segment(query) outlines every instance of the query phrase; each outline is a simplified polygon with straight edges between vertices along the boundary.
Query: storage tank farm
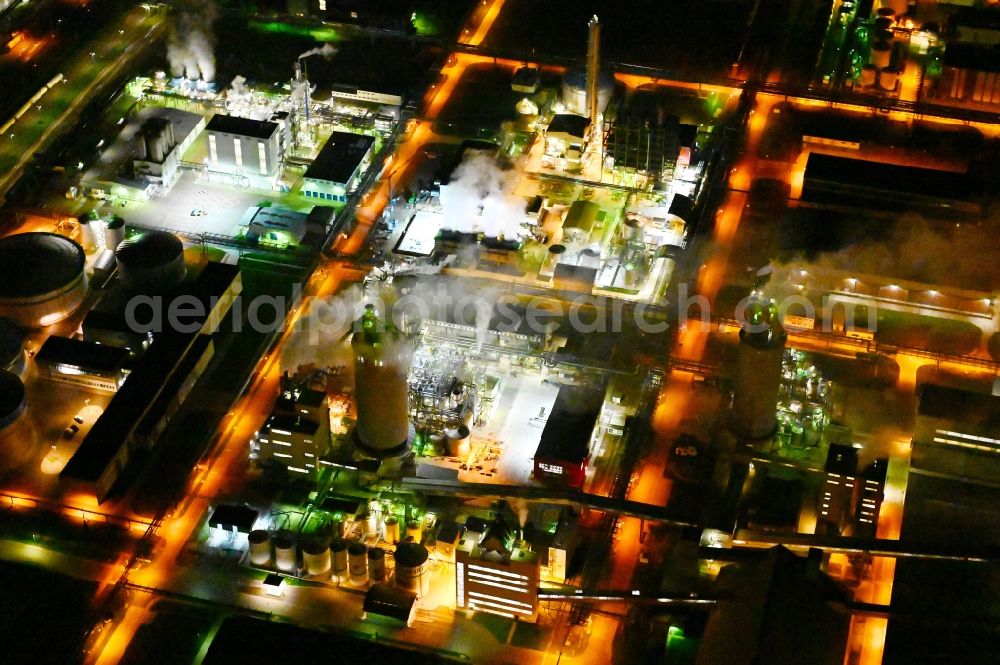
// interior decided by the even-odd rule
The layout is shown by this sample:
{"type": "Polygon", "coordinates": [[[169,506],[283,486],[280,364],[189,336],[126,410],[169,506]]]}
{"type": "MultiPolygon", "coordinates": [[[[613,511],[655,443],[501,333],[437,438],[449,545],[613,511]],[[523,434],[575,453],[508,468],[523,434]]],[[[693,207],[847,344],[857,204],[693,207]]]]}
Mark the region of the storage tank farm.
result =
{"type": "Polygon", "coordinates": [[[781,378],[782,362],[787,335],[779,320],[776,304],[755,290],[751,295],[746,310],[745,321],[739,334],[740,338],[735,389],[730,429],[739,437],[748,441],[761,441],[773,436],[777,425],[776,410],[781,378]]]}
{"type": "Polygon", "coordinates": [[[409,336],[395,329],[390,321],[381,319],[374,305],[368,303],[360,321],[360,329],[353,334],[352,345],[355,357],[355,394],[357,417],[354,439],[359,449],[366,454],[378,458],[399,456],[407,451],[410,438],[407,374],[412,357],[413,344],[409,336]]]}

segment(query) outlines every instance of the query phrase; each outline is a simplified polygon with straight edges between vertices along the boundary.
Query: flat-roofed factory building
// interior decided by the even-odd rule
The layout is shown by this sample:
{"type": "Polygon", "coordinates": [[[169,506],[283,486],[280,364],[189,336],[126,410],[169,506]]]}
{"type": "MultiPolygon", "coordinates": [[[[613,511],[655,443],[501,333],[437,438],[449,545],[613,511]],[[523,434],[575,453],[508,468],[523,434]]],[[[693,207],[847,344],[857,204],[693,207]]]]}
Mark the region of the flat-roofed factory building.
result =
{"type": "Polygon", "coordinates": [[[281,166],[280,137],[280,126],[273,122],[220,114],[215,114],[205,127],[208,138],[208,148],[209,168],[213,171],[249,177],[273,179],[278,175],[281,166]]]}
{"type": "Polygon", "coordinates": [[[372,136],[333,131],[324,146],[313,162],[306,170],[302,190],[303,196],[329,201],[345,202],[352,188],[358,181],[368,164],[375,141],[372,136]]]}

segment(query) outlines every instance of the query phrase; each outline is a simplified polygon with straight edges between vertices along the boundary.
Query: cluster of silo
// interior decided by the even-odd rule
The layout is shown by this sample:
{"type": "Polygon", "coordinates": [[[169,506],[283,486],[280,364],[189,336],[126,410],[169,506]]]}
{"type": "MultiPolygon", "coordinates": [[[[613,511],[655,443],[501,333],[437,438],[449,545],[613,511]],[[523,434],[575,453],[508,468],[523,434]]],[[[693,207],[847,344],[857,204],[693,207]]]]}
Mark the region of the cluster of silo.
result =
{"type": "Polygon", "coordinates": [[[326,539],[318,536],[314,536],[306,540],[302,546],[302,557],[304,573],[309,576],[317,576],[327,574],[332,568],[331,548],[326,539]]]}
{"type": "Polygon", "coordinates": [[[776,304],[755,291],[751,296],[746,308],[746,317],[739,335],[739,349],[731,419],[731,430],[742,439],[748,441],[761,441],[773,436],[777,425],[777,404],[781,382],[784,351],[787,335],[779,320],[776,304]]]}
{"type": "Polygon", "coordinates": [[[23,328],[37,328],[47,326],[66,318],[78,309],[86,296],[85,253],[82,247],[71,239],[53,233],[34,232],[11,235],[0,239],[0,264],[3,270],[3,278],[0,282],[0,316],[6,317],[23,328]]]}
{"type": "Polygon", "coordinates": [[[349,572],[349,556],[348,552],[349,544],[347,540],[343,538],[335,538],[330,546],[330,550],[332,557],[332,576],[337,581],[343,582],[347,581],[349,572]]]}
{"type": "Polygon", "coordinates": [[[288,573],[295,573],[298,569],[296,548],[297,544],[294,533],[286,529],[281,529],[275,533],[272,540],[274,548],[274,563],[277,570],[288,573]]]}
{"type": "Polygon", "coordinates": [[[178,286],[184,279],[186,274],[183,243],[173,234],[162,231],[145,231],[118,244],[115,250],[115,255],[122,284],[131,291],[146,294],[168,293],[178,286]]]}
{"type": "Polygon", "coordinates": [[[163,163],[166,157],[177,144],[172,122],[165,118],[153,117],[145,121],[133,138],[133,153],[136,160],[158,163],[163,163]]]}
{"type": "Polygon", "coordinates": [[[383,538],[387,543],[394,544],[398,543],[401,540],[400,535],[400,530],[399,519],[393,515],[387,515],[384,520],[384,527],[383,538]]]}
{"type": "Polygon", "coordinates": [[[369,549],[364,543],[358,542],[353,542],[348,545],[347,551],[348,567],[348,579],[350,583],[357,585],[362,585],[367,583],[369,579],[369,549]]]}
{"type": "Polygon", "coordinates": [[[861,86],[868,88],[876,86],[890,93],[896,89],[902,70],[900,65],[892,67],[894,34],[891,29],[898,11],[891,6],[883,6],[878,10],[876,15],[869,58],[869,62],[862,67],[861,74],[861,86]]]}
{"type": "Polygon", "coordinates": [[[380,582],[386,579],[385,551],[377,547],[368,548],[367,560],[368,570],[368,577],[371,582],[380,582]]]}
{"type": "Polygon", "coordinates": [[[412,592],[419,597],[425,594],[429,585],[428,572],[428,565],[429,555],[427,550],[423,545],[413,542],[402,542],[397,545],[394,556],[395,566],[395,583],[397,587],[412,592]]]}

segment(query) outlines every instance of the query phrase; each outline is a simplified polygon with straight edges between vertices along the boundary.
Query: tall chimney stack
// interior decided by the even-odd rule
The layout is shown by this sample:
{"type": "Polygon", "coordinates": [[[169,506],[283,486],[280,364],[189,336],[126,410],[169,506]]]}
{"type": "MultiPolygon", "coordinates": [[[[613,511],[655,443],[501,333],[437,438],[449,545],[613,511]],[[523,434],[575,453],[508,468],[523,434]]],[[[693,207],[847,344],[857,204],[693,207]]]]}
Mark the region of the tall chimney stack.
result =
{"type": "Polygon", "coordinates": [[[598,17],[594,14],[589,23],[589,32],[587,62],[587,85],[586,89],[587,97],[588,117],[592,125],[596,123],[599,110],[599,84],[600,62],[600,35],[601,29],[598,17]]]}

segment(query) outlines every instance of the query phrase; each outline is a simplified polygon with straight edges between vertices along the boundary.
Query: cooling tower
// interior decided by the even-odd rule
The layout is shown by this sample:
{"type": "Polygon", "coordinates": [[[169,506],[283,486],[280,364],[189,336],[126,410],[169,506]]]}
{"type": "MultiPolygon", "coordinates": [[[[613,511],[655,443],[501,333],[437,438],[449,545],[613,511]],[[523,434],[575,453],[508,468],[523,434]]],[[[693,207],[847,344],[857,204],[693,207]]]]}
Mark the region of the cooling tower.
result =
{"type": "Polygon", "coordinates": [[[776,408],[780,386],[783,354],[787,336],[778,319],[776,305],[754,291],[747,306],[745,321],[739,336],[740,340],[737,373],[732,413],[731,428],[735,434],[745,440],[764,440],[773,435],[776,427],[776,408]]]}
{"type": "Polygon", "coordinates": [[[365,453],[378,458],[396,456],[406,452],[409,438],[408,395],[407,373],[412,354],[412,343],[408,338],[380,319],[373,305],[368,304],[361,320],[361,328],[353,334],[352,345],[355,356],[355,395],[357,411],[357,422],[354,435],[358,447],[365,453]]]}

